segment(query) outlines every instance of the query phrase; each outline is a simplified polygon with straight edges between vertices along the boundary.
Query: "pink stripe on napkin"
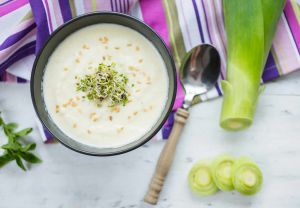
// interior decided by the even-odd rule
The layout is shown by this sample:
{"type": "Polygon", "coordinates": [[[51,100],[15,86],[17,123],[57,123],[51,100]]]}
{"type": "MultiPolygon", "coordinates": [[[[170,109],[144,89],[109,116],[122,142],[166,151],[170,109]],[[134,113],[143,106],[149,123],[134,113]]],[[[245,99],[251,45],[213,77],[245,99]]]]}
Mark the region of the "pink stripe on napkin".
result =
{"type": "Polygon", "coordinates": [[[0,7],[0,17],[1,17],[16,10],[21,7],[27,4],[28,2],[28,0],[16,0],[12,1],[6,4],[5,5],[0,7]]]}
{"type": "Polygon", "coordinates": [[[54,11],[53,11],[55,18],[55,20],[57,25],[62,25],[63,23],[63,19],[61,9],[59,5],[59,1],[58,3],[59,0],[52,0],[51,2],[53,6],[54,11]]]}
{"type": "Polygon", "coordinates": [[[53,29],[52,20],[49,7],[48,0],[44,0],[45,5],[46,9],[47,17],[49,26],[50,32],[53,32],[53,29]]]}
{"type": "Polygon", "coordinates": [[[288,0],[286,4],[285,9],[284,9],[287,20],[294,36],[293,36],[297,46],[299,54],[300,52],[300,23],[298,22],[294,12],[293,9],[292,5],[290,0],[288,0]]]}
{"type": "Polygon", "coordinates": [[[97,10],[111,10],[111,5],[109,0],[99,0],[97,1],[96,2],[96,6],[97,10]]]}
{"type": "Polygon", "coordinates": [[[166,18],[163,6],[161,0],[151,0],[153,1],[145,0],[140,0],[140,7],[142,11],[142,14],[144,22],[153,28],[163,39],[168,47],[170,48],[169,35],[168,29],[166,21],[166,18]]]}

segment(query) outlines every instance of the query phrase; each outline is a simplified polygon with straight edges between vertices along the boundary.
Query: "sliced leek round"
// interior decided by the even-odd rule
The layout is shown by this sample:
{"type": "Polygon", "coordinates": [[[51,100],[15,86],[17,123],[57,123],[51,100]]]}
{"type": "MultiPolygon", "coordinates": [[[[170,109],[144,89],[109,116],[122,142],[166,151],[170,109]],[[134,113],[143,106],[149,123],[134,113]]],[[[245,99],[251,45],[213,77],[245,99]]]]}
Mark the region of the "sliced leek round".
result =
{"type": "Polygon", "coordinates": [[[202,160],[204,161],[200,161],[193,166],[189,173],[188,179],[189,185],[193,193],[197,194],[201,196],[207,196],[212,195],[218,191],[218,188],[214,182],[211,172],[211,165],[210,161],[208,161],[202,160]]]}
{"type": "Polygon", "coordinates": [[[261,171],[259,167],[250,159],[246,157],[241,157],[235,162],[232,168],[232,182],[233,184],[235,189],[242,194],[247,195],[252,195],[257,193],[261,188],[263,181],[263,176],[261,171]]]}
{"type": "Polygon", "coordinates": [[[224,155],[226,154],[218,156],[213,162],[212,165],[212,175],[215,183],[218,188],[223,191],[230,191],[234,189],[233,183],[232,180],[232,168],[234,164],[235,160],[235,158],[230,155],[224,155]]]}

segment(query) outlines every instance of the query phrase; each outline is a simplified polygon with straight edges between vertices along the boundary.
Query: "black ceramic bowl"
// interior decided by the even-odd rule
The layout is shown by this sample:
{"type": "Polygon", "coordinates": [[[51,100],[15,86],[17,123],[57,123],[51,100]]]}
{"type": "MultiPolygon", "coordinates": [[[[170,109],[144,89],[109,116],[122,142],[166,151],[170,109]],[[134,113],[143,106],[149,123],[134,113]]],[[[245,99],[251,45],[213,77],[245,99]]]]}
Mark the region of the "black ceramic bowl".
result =
{"type": "Polygon", "coordinates": [[[136,18],[123,14],[111,12],[96,12],[77,17],[66,23],[53,32],[43,48],[36,58],[33,66],[31,78],[31,95],[34,106],[39,118],[47,129],[51,132],[54,137],[67,147],[75,151],[89,155],[102,156],[106,156],[119,154],[127,152],[139,147],[148,141],[157,133],[164,123],[172,109],[176,94],[176,76],[174,62],[169,52],[162,39],[148,26],[136,18]],[[116,148],[99,148],[83,144],[69,137],[62,132],[49,116],[45,104],[43,94],[43,77],[48,59],[57,46],[68,36],[72,33],[84,27],[99,23],[113,23],[129,27],[138,32],[152,42],[159,52],[165,63],[167,69],[169,80],[169,84],[168,99],[164,109],[160,117],[151,130],[138,140],[123,146],[116,148]]]}

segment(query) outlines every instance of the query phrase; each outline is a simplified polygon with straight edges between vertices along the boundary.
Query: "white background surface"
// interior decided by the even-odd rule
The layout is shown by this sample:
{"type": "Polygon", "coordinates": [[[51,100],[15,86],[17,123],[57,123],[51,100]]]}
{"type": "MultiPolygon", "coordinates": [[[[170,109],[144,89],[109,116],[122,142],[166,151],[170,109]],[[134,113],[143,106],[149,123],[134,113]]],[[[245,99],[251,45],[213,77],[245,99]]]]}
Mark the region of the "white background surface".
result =
{"type": "MultiPolygon", "coordinates": [[[[157,207],[162,208],[207,208],[300,208],[300,196],[299,192],[300,180],[300,71],[289,76],[268,84],[259,101],[254,125],[246,131],[235,133],[229,133],[224,131],[219,127],[218,122],[221,105],[221,98],[191,108],[191,115],[183,134],[177,150],[176,158],[166,182],[157,207]],[[218,154],[226,152],[232,153],[237,156],[246,155],[250,156],[259,163],[263,171],[265,180],[262,191],[256,195],[251,197],[242,196],[235,192],[222,193],[206,198],[195,197],[190,192],[187,185],[187,177],[188,171],[192,164],[199,159],[214,157],[218,154]]],[[[118,208],[124,208],[145,207],[140,203],[145,193],[156,162],[164,142],[151,142],[145,146],[124,155],[102,158],[86,156],[72,151],[59,144],[46,145],[42,143],[38,132],[36,128],[30,137],[38,143],[37,152],[43,160],[43,164],[30,167],[30,171],[24,172],[18,168],[15,164],[11,164],[0,170],[0,208],[87,208],[91,207],[118,208]]],[[[30,98],[29,85],[0,84],[0,108],[5,111],[5,116],[8,121],[18,121],[22,127],[35,126],[34,113],[30,98]]],[[[0,137],[1,142],[4,137],[0,137]]]]}
{"type": "MultiPolygon", "coordinates": [[[[219,127],[218,123],[222,99],[217,99],[191,108],[191,115],[178,146],[176,157],[167,179],[157,207],[162,208],[293,208],[300,208],[300,71],[267,85],[266,89],[260,98],[257,109],[254,125],[246,131],[235,133],[229,133],[224,131],[219,127]],[[262,191],[256,195],[251,197],[242,196],[235,192],[219,193],[212,197],[202,198],[191,195],[187,185],[187,174],[194,162],[200,159],[214,157],[219,154],[227,152],[237,156],[242,155],[251,156],[262,168],[265,180],[262,191]]],[[[0,82],[0,111],[5,111],[4,115],[7,121],[17,121],[21,127],[32,127],[36,128],[29,138],[36,141],[38,145],[36,152],[43,160],[42,164],[29,167],[30,171],[24,172],[13,163],[0,170],[0,208],[126,208],[147,207],[141,202],[155,167],[156,162],[164,142],[152,142],[136,150],[120,156],[101,158],[87,156],[76,153],[59,144],[46,145],[42,143],[36,127],[35,116],[30,97],[29,85],[4,84],[0,82]]],[[[25,8],[13,17],[5,16],[12,20],[7,21],[0,19],[2,27],[0,35],[0,43],[11,32],[11,21],[19,18],[29,8],[25,8]]],[[[26,67],[23,61],[22,64],[16,64],[13,68],[26,67]]],[[[4,137],[0,133],[0,144],[4,142],[4,137]]]]}

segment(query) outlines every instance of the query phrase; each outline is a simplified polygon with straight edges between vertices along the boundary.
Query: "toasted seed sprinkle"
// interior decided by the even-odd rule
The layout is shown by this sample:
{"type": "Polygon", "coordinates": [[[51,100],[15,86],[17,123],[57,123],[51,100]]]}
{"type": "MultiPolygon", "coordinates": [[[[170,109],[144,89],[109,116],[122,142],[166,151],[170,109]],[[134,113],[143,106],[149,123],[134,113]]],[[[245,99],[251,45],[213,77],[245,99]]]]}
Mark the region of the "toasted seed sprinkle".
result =
{"type": "Polygon", "coordinates": [[[139,61],[137,62],[142,63],[143,61],[143,59],[139,59],[139,61]]]}
{"type": "Polygon", "coordinates": [[[108,43],[109,40],[108,37],[104,36],[105,37],[100,37],[99,40],[102,44],[104,44],[108,43]]]}
{"type": "Polygon", "coordinates": [[[91,118],[97,114],[94,112],[90,114],[89,117],[91,119],[93,119],[91,118]]]}
{"type": "Polygon", "coordinates": [[[148,112],[148,109],[144,108],[143,110],[144,112],[148,112]]]}
{"type": "Polygon", "coordinates": [[[80,59],[78,58],[75,59],[76,63],[80,63],[80,59]]]}
{"type": "Polygon", "coordinates": [[[115,47],[114,46],[115,50],[119,50],[121,48],[119,47],[115,47]]]}
{"type": "Polygon", "coordinates": [[[83,44],[82,48],[85,49],[90,49],[90,48],[87,44],[83,44]]]}
{"type": "Polygon", "coordinates": [[[112,121],[113,119],[113,117],[111,116],[109,116],[109,120],[112,121]]]}
{"type": "Polygon", "coordinates": [[[87,132],[89,134],[93,133],[91,131],[91,130],[88,129],[87,132]]]}
{"type": "Polygon", "coordinates": [[[111,111],[112,112],[118,112],[116,113],[120,112],[120,108],[116,106],[117,107],[112,108],[111,111]]]}
{"type": "Polygon", "coordinates": [[[106,57],[104,56],[102,56],[102,60],[105,61],[106,59],[106,57]]]}
{"type": "Polygon", "coordinates": [[[97,122],[99,119],[100,118],[95,118],[94,117],[93,122],[97,122]]]}
{"type": "Polygon", "coordinates": [[[73,128],[76,128],[77,126],[77,124],[75,122],[73,125],[73,128]]]}
{"type": "Polygon", "coordinates": [[[64,104],[63,105],[64,109],[65,108],[69,105],[66,103],[64,104]]]}
{"type": "Polygon", "coordinates": [[[132,117],[130,116],[128,116],[129,121],[132,117]]]}
{"type": "Polygon", "coordinates": [[[60,106],[58,105],[56,105],[56,113],[59,113],[60,111],[60,106]]]}
{"type": "Polygon", "coordinates": [[[125,46],[130,47],[133,45],[130,43],[129,43],[125,46]]]}
{"type": "Polygon", "coordinates": [[[132,93],[128,92],[128,96],[131,96],[131,94],[132,93]]]}
{"type": "Polygon", "coordinates": [[[64,71],[68,71],[69,70],[66,66],[64,69],[64,71]]]}
{"type": "Polygon", "coordinates": [[[79,101],[80,101],[80,97],[78,96],[76,96],[76,100],[79,101]]]}
{"type": "Polygon", "coordinates": [[[137,67],[132,66],[128,66],[128,69],[131,71],[139,72],[139,69],[135,68],[137,67]]]}
{"type": "Polygon", "coordinates": [[[128,68],[130,71],[134,71],[134,67],[132,66],[128,66],[128,68]]]}
{"type": "Polygon", "coordinates": [[[72,102],[71,106],[73,107],[77,107],[77,103],[73,102],[72,102]]]}
{"type": "Polygon", "coordinates": [[[107,43],[109,39],[107,38],[109,37],[104,36],[103,39],[104,43],[107,43]]]}
{"type": "Polygon", "coordinates": [[[140,49],[137,45],[136,47],[136,51],[139,51],[140,49]]]}
{"type": "Polygon", "coordinates": [[[122,128],[117,128],[117,133],[121,133],[124,129],[124,127],[120,127],[122,128]]]}
{"type": "Polygon", "coordinates": [[[141,81],[137,81],[138,84],[142,84],[142,82],[141,81]]]}
{"type": "Polygon", "coordinates": [[[136,110],[133,114],[133,115],[137,115],[138,113],[136,110]]]}

